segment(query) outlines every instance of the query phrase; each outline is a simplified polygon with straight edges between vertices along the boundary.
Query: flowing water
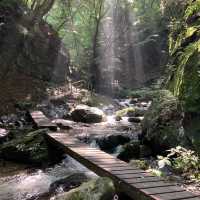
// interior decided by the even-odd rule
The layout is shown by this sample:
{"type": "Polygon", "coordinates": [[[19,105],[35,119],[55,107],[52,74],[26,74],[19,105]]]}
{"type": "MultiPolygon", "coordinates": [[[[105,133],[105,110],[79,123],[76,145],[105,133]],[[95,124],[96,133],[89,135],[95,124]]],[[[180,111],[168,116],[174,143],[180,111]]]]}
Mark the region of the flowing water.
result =
{"type": "MultiPolygon", "coordinates": [[[[73,174],[79,173],[84,174],[90,178],[97,176],[92,172],[90,171],[82,165],[67,155],[66,157],[61,163],[49,168],[45,169],[31,169],[25,165],[19,165],[11,163],[0,163],[0,200],[48,200],[54,194],[51,194],[50,189],[51,184],[57,181],[67,177],[73,174]]],[[[122,117],[122,121],[115,121],[115,114],[116,108],[111,105],[101,108],[106,113],[107,117],[107,121],[102,123],[89,125],[90,124],[77,123],[73,122],[73,129],[68,132],[68,133],[78,137],[83,138],[92,146],[98,148],[98,144],[96,142],[94,138],[98,138],[105,137],[109,135],[124,135],[126,138],[128,134],[132,138],[137,137],[137,131],[140,130],[140,125],[133,124],[129,122],[127,117],[122,117]]],[[[134,106],[130,105],[128,100],[124,100],[117,103],[119,103],[121,107],[134,106]]],[[[112,153],[113,155],[117,155],[120,150],[121,146],[119,145],[112,153]]],[[[58,192],[64,192],[61,188],[58,192]]]]}
{"type": "MultiPolygon", "coordinates": [[[[56,181],[57,181],[73,174],[80,173],[86,174],[86,176],[91,177],[95,177],[96,175],[70,157],[66,157],[60,164],[54,166],[54,167],[42,170],[41,169],[30,172],[30,169],[26,169],[19,165],[15,164],[15,171],[16,175],[10,175],[8,174],[0,178],[0,200],[27,200],[40,199],[39,197],[45,194],[49,194],[50,185],[56,181]]],[[[7,167],[8,168],[12,166],[9,163],[7,167]]],[[[40,200],[44,200],[44,197],[40,200]]]]}

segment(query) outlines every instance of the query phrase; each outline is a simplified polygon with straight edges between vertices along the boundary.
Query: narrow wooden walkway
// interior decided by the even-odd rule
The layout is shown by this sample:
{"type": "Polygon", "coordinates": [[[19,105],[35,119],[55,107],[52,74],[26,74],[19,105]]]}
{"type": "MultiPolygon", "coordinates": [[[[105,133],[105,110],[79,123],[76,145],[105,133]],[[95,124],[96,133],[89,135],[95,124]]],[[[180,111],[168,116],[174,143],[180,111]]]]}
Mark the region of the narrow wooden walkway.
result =
{"type": "MultiPolygon", "coordinates": [[[[158,200],[200,200],[200,196],[186,191],[182,187],[177,187],[174,183],[165,181],[161,178],[155,176],[140,169],[135,166],[131,166],[127,163],[120,160],[98,149],[89,146],[81,142],[77,139],[69,136],[68,134],[60,132],[56,132],[52,133],[47,134],[48,139],[60,148],[63,148],[66,152],[69,155],[95,173],[100,176],[106,177],[110,177],[114,182],[119,190],[125,193],[135,200],[151,200],[149,199],[158,200]]],[[[39,127],[43,126],[42,122],[46,122],[46,120],[39,120],[40,124],[39,123],[39,127]]],[[[38,123],[36,120],[35,123],[38,123]]]]}
{"type": "Polygon", "coordinates": [[[51,130],[55,130],[53,131],[57,130],[57,125],[51,122],[50,119],[49,119],[40,111],[33,111],[29,112],[29,114],[32,119],[34,123],[37,128],[47,128],[51,130]]]}
{"type": "Polygon", "coordinates": [[[61,133],[58,132],[54,133],[49,133],[48,136],[58,147],[62,147],[66,152],[69,155],[100,176],[106,176],[111,178],[115,183],[120,190],[124,192],[131,197],[136,200],[147,200],[151,199],[158,200],[200,200],[200,196],[194,194],[186,191],[182,188],[177,186],[173,183],[164,181],[162,178],[157,177],[138,168],[130,165],[106,153],[95,148],[93,148],[85,144],[74,138],[69,137],[66,133],[61,133]]]}

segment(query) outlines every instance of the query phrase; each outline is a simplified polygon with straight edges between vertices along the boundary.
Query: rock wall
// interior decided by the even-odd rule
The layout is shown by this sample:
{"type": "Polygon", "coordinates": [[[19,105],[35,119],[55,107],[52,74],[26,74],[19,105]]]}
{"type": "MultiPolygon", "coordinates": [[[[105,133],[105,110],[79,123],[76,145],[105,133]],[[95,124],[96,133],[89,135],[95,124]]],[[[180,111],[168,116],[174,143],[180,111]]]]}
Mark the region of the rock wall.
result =
{"type": "Polygon", "coordinates": [[[0,3],[0,77],[1,88],[0,93],[1,97],[0,104],[0,112],[7,112],[11,110],[12,105],[18,101],[23,101],[26,99],[36,100],[45,95],[47,85],[50,82],[61,84],[65,81],[65,77],[69,72],[69,56],[67,50],[63,47],[62,43],[57,34],[46,22],[42,21],[37,27],[33,25],[28,16],[28,9],[19,4],[20,1],[2,1],[6,3],[0,3]]]}
{"type": "Polygon", "coordinates": [[[172,58],[171,63],[171,73],[169,77],[167,86],[173,93],[176,96],[182,101],[186,112],[195,113],[200,113],[200,103],[199,105],[200,97],[200,76],[199,72],[200,68],[200,28],[199,30],[200,22],[200,15],[199,11],[200,9],[200,0],[190,1],[190,2],[186,7],[184,15],[180,17],[181,26],[179,23],[178,25],[174,23],[171,31],[169,44],[170,46],[170,53],[172,58]]]}

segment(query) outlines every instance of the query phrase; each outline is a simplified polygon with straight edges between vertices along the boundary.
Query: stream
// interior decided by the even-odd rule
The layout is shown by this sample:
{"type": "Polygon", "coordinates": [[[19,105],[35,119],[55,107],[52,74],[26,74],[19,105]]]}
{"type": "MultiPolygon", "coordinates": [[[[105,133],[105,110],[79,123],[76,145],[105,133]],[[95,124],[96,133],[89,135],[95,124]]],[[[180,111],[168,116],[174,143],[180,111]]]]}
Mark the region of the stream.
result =
{"type": "MultiPolygon", "coordinates": [[[[90,171],[72,158],[67,156],[61,163],[54,166],[50,168],[44,169],[25,169],[24,166],[19,165],[15,164],[15,175],[6,174],[0,178],[0,200],[25,200],[40,199],[42,200],[47,199],[51,196],[50,191],[50,186],[57,181],[73,174],[84,174],[89,179],[96,176],[94,173],[90,171]]],[[[59,187],[51,193],[56,193],[63,192],[62,187],[59,187]]],[[[9,172],[9,167],[13,170],[13,166],[10,162],[7,169],[9,172]]]]}
{"type": "MultiPolygon", "coordinates": [[[[83,174],[89,179],[97,176],[79,163],[70,157],[66,155],[66,158],[60,163],[53,166],[49,168],[43,169],[33,169],[25,165],[20,165],[7,162],[5,163],[0,163],[0,200],[48,200],[55,195],[64,191],[66,191],[66,187],[64,190],[59,184],[51,192],[51,185],[62,179],[67,177],[73,174],[83,174]]],[[[97,141],[102,138],[110,136],[115,137],[123,136],[130,139],[137,139],[137,136],[141,129],[139,124],[131,123],[128,121],[128,117],[122,117],[121,121],[116,121],[114,113],[115,111],[112,106],[108,106],[101,109],[107,114],[107,121],[97,124],[93,124],[75,123],[72,130],[63,130],[72,135],[87,143],[93,147],[100,148],[100,147],[97,141]]],[[[120,144],[117,143],[115,147],[108,152],[117,156],[117,152],[120,148],[120,144]]],[[[127,107],[127,100],[119,103],[127,107]]],[[[71,188],[67,188],[68,191],[71,188]]]]}

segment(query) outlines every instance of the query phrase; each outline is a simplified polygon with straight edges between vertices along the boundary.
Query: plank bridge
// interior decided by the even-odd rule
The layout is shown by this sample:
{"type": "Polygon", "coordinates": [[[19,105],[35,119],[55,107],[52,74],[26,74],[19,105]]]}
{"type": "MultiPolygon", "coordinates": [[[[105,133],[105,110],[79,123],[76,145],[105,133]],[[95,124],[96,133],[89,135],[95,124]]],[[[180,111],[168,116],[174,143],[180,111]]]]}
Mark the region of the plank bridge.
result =
{"type": "MultiPolygon", "coordinates": [[[[66,133],[58,132],[49,132],[47,135],[48,139],[52,141],[57,147],[64,149],[66,153],[79,162],[98,175],[104,177],[110,177],[115,184],[118,190],[125,193],[133,199],[136,200],[186,200],[200,200],[200,196],[193,193],[187,191],[183,188],[178,186],[174,183],[165,181],[163,178],[157,177],[138,168],[120,160],[96,148],[93,148],[77,139],[70,136],[66,133]]],[[[55,124],[51,123],[49,119],[46,118],[42,112],[38,111],[30,112],[32,118],[38,128],[55,128],[55,124]]]]}

